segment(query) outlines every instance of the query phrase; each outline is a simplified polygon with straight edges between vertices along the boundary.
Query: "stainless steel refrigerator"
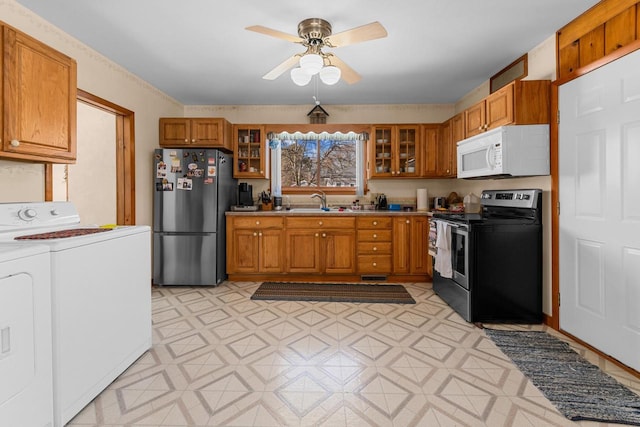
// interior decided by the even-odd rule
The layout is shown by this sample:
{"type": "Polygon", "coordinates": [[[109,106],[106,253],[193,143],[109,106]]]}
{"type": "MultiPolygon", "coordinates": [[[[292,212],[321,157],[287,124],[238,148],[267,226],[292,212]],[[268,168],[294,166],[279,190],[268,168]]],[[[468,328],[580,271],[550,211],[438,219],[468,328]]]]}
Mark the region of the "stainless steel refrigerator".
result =
{"type": "Polygon", "coordinates": [[[184,149],[156,149],[154,155],[154,223],[153,230],[154,248],[153,281],[155,285],[219,285],[226,277],[226,241],[225,212],[236,203],[237,193],[237,182],[232,176],[233,155],[218,150],[198,148],[186,148],[184,149]]]}

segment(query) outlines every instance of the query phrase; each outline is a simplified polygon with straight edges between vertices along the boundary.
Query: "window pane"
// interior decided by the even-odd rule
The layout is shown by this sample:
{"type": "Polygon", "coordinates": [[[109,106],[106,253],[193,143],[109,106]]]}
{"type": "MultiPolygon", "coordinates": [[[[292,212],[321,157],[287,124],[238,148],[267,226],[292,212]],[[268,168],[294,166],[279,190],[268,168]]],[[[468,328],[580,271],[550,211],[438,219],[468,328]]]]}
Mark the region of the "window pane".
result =
{"type": "Polygon", "coordinates": [[[356,145],[355,141],[338,141],[324,140],[320,142],[320,157],[321,161],[320,166],[320,182],[322,187],[355,187],[356,183],[356,145]]]}
{"type": "Polygon", "coordinates": [[[281,144],[281,169],[282,187],[356,187],[356,141],[312,140],[283,140],[281,144]]]}

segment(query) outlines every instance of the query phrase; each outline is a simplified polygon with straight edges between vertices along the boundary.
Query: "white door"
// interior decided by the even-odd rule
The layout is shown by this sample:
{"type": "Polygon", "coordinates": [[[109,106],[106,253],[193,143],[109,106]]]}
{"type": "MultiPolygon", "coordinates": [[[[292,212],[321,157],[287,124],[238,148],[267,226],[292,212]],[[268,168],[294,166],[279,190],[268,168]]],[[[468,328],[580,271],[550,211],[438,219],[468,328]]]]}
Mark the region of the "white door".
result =
{"type": "Polygon", "coordinates": [[[640,370],[640,71],[640,50],[561,86],[559,90],[560,123],[559,128],[559,189],[560,211],[559,221],[560,309],[560,328],[577,337],[636,370],[640,370]]]}

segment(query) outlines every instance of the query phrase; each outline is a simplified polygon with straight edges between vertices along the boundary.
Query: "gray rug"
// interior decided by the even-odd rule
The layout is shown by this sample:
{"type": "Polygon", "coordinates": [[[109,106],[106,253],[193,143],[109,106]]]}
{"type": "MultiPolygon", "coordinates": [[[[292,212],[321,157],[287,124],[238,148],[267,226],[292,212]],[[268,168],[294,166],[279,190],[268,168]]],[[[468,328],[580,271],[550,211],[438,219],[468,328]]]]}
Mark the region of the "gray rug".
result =
{"type": "Polygon", "coordinates": [[[558,409],[567,418],[574,421],[585,420],[633,425],[640,426],[640,397],[584,359],[566,343],[544,332],[534,331],[506,331],[485,329],[486,333],[496,344],[532,382],[558,409]]]}

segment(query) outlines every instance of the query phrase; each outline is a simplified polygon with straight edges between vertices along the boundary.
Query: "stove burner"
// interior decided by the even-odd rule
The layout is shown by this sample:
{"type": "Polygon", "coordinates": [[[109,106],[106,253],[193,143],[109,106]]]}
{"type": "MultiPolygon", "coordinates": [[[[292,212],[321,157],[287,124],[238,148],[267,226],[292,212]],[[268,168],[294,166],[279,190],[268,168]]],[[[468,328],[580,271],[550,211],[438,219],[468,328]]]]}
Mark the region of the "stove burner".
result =
{"type": "Polygon", "coordinates": [[[28,235],[15,237],[15,240],[43,240],[74,237],[98,233],[112,230],[107,228],[78,228],[74,229],[64,230],[28,235]]]}

